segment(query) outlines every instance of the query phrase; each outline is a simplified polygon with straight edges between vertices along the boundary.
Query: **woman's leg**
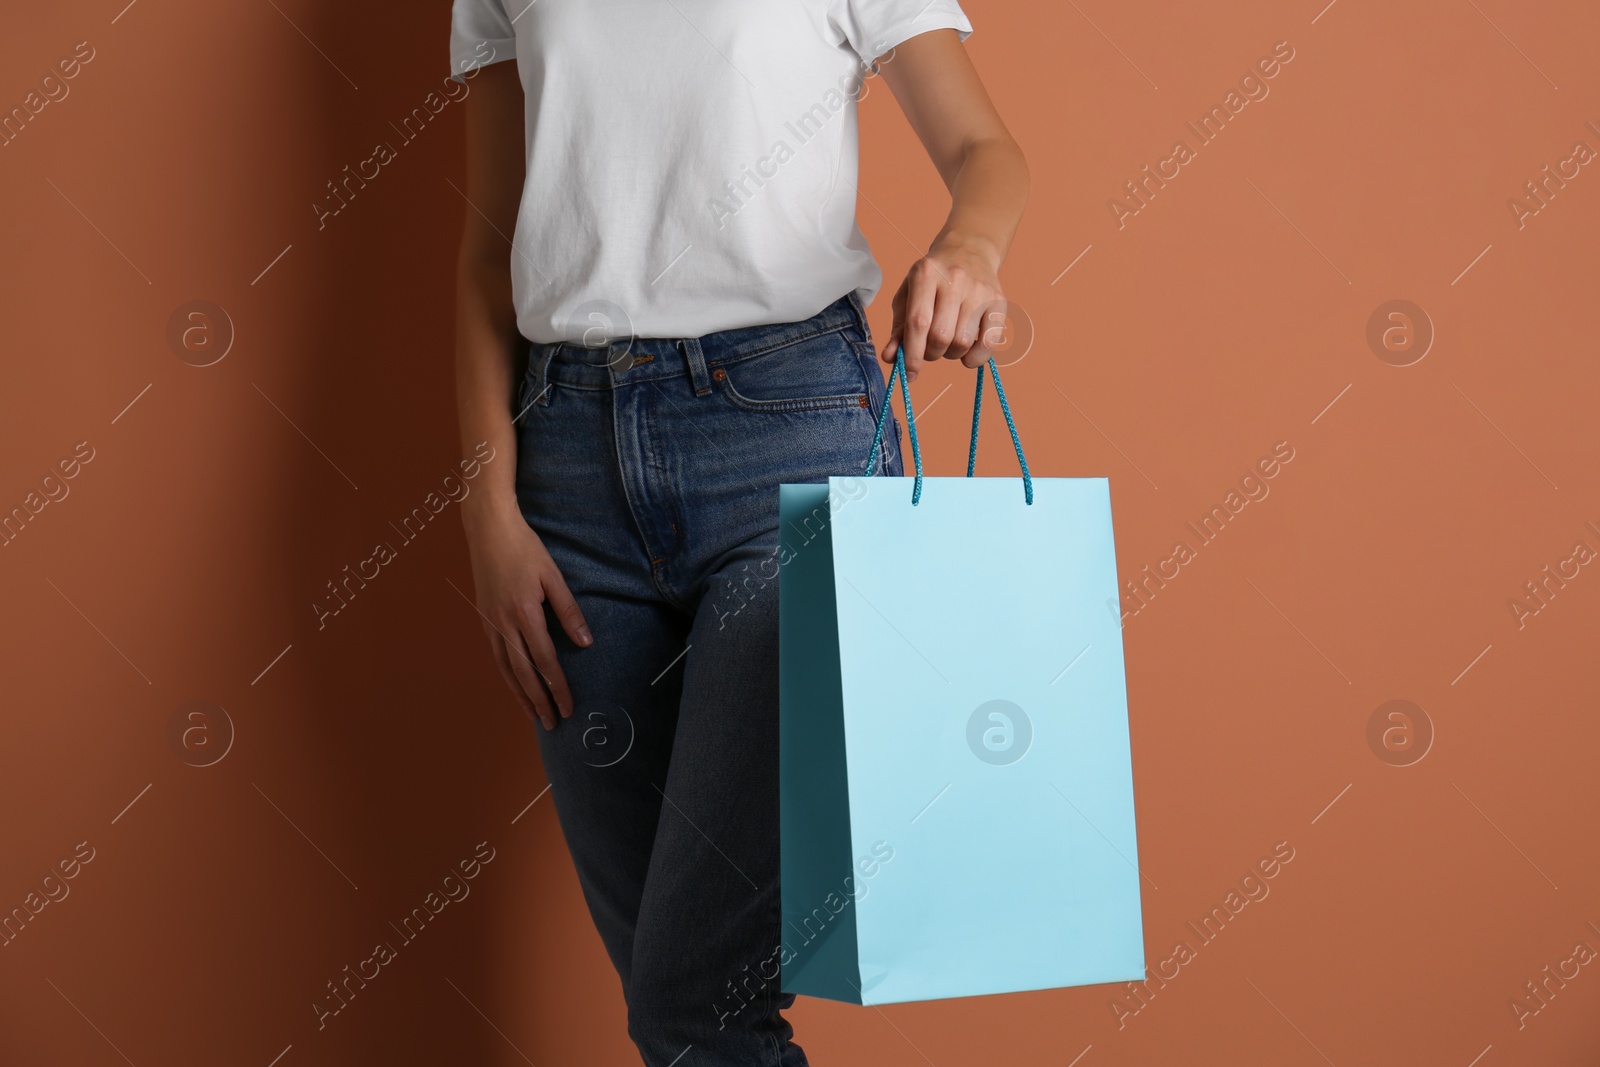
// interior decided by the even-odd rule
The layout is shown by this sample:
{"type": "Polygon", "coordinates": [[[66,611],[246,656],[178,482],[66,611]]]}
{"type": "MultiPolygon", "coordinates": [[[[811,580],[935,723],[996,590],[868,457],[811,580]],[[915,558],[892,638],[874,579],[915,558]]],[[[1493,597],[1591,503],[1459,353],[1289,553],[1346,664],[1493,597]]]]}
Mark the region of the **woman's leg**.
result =
{"type": "MultiPolygon", "coordinates": [[[[518,496],[586,615],[596,642],[583,650],[551,631],[574,698],[574,715],[538,737],[556,808],[594,920],[622,980],[632,1035],[648,1067],[805,1067],[805,1058],[779,1013],[794,1000],[779,993],[777,951],[781,940],[778,868],[777,486],[861,472],[885,392],[859,305],[850,298],[806,322],[733,331],[688,342],[642,340],[612,365],[553,363],[545,377],[535,365],[520,405],[529,405],[520,442],[518,496]]],[[[893,423],[875,472],[901,474],[897,423],[893,423]]]]}
{"type": "MultiPolygon", "coordinates": [[[[665,802],[656,833],[634,944],[629,1030],[651,1067],[732,1067],[801,1067],[806,1061],[780,1013],[794,998],[780,995],[778,978],[780,923],[777,750],[777,589],[775,580],[728,616],[725,593],[708,588],[691,632],[671,765],[663,781],[665,802]]],[[[746,564],[758,567],[769,546],[754,541],[712,578],[713,585],[737,583],[746,564]]]]}
{"type": "MultiPolygon", "coordinates": [[[[782,940],[779,868],[778,726],[778,485],[860,473],[872,439],[884,387],[857,304],[840,302],[819,323],[850,326],[820,333],[803,323],[772,327],[765,340],[746,331],[704,338],[687,352],[692,378],[639,384],[628,406],[647,420],[666,460],[661,479],[684,537],[662,571],[667,587],[697,600],[669,769],[634,942],[629,1029],[650,1067],[802,1067],[807,1062],[780,1013],[795,999],[780,992],[778,951],[782,940]]],[[[900,474],[898,445],[891,435],[877,470],[900,474]]]]}
{"type": "Polygon", "coordinates": [[[521,399],[517,492],[524,515],[537,531],[583,611],[596,641],[589,648],[579,648],[553,623],[549,630],[574,700],[573,715],[549,731],[534,727],[553,802],[593,921],[629,999],[634,937],[678,714],[683,651],[692,615],[667,601],[653,583],[649,558],[634,524],[612,435],[611,390],[597,387],[605,378],[586,366],[552,369],[572,380],[566,384],[547,383],[540,376],[547,351],[535,345],[535,364],[521,399]]]}
{"type": "Polygon", "coordinates": [[[597,640],[591,648],[579,649],[558,635],[558,655],[575,701],[573,715],[549,731],[537,726],[541,757],[560,823],[591,916],[620,979],[626,1001],[633,1001],[633,949],[639,912],[662,805],[661,783],[666,780],[676,726],[686,626],[676,609],[601,593],[586,583],[583,589],[570,585],[597,640]]]}

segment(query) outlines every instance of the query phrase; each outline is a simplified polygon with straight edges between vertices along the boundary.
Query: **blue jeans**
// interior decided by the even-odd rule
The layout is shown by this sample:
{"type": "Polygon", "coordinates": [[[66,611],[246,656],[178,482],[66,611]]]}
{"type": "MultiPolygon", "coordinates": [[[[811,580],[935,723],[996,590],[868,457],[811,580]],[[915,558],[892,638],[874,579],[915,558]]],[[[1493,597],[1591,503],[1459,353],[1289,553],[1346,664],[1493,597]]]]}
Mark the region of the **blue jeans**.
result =
{"type": "MultiPolygon", "coordinates": [[[[695,339],[643,339],[607,347],[533,343],[520,393],[517,492],[522,513],[549,550],[586,617],[595,642],[579,649],[548,619],[561,666],[573,692],[574,713],[550,731],[536,730],[555,807],[593,920],[621,980],[631,1035],[648,1067],[803,1067],[807,1061],[780,1012],[794,1002],[777,981],[780,928],[778,758],[778,485],[862,473],[886,391],[861,305],[852,292],[807,321],[722,331],[695,339]]],[[[898,419],[892,418],[874,473],[901,474],[898,419]]]]}

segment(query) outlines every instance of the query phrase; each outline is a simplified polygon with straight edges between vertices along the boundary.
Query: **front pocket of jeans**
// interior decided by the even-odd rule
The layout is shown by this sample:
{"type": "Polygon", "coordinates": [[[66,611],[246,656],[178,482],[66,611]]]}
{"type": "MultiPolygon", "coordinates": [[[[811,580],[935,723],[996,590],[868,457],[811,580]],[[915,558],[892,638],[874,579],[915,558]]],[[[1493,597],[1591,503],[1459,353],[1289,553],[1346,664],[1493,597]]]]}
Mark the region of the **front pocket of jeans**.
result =
{"type": "Polygon", "coordinates": [[[748,411],[781,412],[867,410],[870,398],[854,346],[835,332],[713,369],[713,379],[732,405],[748,411]],[[820,386],[849,391],[811,392],[820,386]]]}

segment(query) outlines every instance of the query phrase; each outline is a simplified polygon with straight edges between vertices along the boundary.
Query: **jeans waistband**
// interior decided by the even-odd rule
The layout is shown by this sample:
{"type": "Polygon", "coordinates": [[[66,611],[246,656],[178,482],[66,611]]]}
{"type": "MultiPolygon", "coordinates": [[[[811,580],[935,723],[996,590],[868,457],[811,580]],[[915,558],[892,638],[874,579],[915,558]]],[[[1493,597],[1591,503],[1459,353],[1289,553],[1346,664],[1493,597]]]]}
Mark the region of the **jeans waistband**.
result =
{"type": "Polygon", "coordinates": [[[628,384],[688,375],[699,393],[710,392],[709,368],[749,358],[798,341],[856,326],[864,338],[869,336],[864,308],[853,290],[807,320],[788,323],[758,325],[710,333],[697,338],[623,338],[612,344],[590,347],[570,342],[548,343],[530,342],[528,369],[538,403],[549,403],[549,384],[594,390],[609,389],[628,384]]]}

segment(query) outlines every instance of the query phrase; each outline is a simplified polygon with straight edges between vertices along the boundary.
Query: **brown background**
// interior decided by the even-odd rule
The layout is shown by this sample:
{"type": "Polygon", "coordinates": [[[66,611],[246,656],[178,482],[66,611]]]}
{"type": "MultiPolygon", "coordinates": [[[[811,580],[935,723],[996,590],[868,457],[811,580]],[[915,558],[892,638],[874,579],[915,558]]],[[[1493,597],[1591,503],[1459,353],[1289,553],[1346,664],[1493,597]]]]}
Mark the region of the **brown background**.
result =
{"type": "MultiPolygon", "coordinates": [[[[1600,950],[1600,807],[1594,788],[1600,568],[1590,563],[1519,629],[1507,602],[1581,541],[1600,550],[1595,293],[1600,167],[1590,163],[1520,229],[1506,202],[1581,140],[1600,150],[1594,6],[1482,0],[1029,4],[971,0],[972,54],[1032,162],[1034,198],[1004,278],[1038,335],[1006,380],[1037,473],[1111,477],[1123,578],[1152,566],[1280,440],[1296,454],[1223,533],[1125,623],[1147,943],[1152,966],[1280,840],[1296,855],[1216,940],[1119,1028],[1110,986],[868,1010],[806,1000],[792,1013],[804,1045],[820,1064],[1593,1064],[1600,1047],[1600,964],[1589,963],[1520,1027],[1510,1002],[1583,943],[1600,950]],[[1283,39],[1296,55],[1215,141],[1119,230],[1106,204],[1283,39]],[[1438,334],[1422,361],[1398,368],[1367,346],[1368,316],[1392,298],[1419,304],[1438,334]],[[1366,740],[1373,711],[1395,698],[1418,704],[1437,735],[1422,761],[1396,767],[1366,740]]],[[[463,209],[461,108],[451,105],[321,231],[311,206],[444,77],[448,4],[74,0],[0,15],[0,107],[11,108],[81,39],[96,56],[0,157],[1,508],[15,507],[82,440],[95,457],[0,555],[4,691],[2,911],[18,907],[83,840],[95,857],[0,955],[0,1060],[8,1064],[626,1064],[623,1007],[556,831],[528,723],[502,688],[482,645],[459,524],[450,509],[320,632],[309,604],[439,483],[458,457],[450,395],[451,260],[463,209]],[[320,1032],[311,1004],[483,840],[497,851],[471,886],[320,1032]],[[237,335],[221,362],[197,369],[168,347],[168,317],[196,298],[225,308],[237,335]],[[224,707],[237,735],[220,763],[190,767],[167,739],[174,710],[197,699],[224,707]]],[[[864,103],[861,219],[893,284],[939,225],[943,191],[885,90],[876,83],[864,103]]],[[[960,471],[967,376],[937,371],[916,385],[932,472],[960,471]]],[[[998,420],[986,430],[982,474],[1013,472],[998,420]]]]}

